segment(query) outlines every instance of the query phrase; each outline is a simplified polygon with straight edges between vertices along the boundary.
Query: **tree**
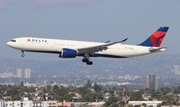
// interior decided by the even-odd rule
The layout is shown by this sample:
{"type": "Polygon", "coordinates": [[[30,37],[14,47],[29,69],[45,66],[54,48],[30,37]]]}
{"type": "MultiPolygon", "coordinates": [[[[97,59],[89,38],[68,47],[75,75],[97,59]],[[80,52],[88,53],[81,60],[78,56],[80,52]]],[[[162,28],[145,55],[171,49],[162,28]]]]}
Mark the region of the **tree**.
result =
{"type": "Polygon", "coordinates": [[[24,86],[24,84],[22,80],[21,82],[21,86],[24,86]]]}
{"type": "Polygon", "coordinates": [[[65,100],[68,101],[72,101],[73,99],[72,95],[71,95],[67,94],[69,95],[65,95],[59,100],[61,101],[65,100]]]}
{"type": "Polygon", "coordinates": [[[102,89],[103,88],[99,85],[95,83],[93,88],[95,88],[93,89],[97,92],[100,92],[102,89]]]}
{"type": "Polygon", "coordinates": [[[45,92],[46,93],[51,91],[52,87],[51,85],[48,85],[44,87],[43,92],[45,92]]]}
{"type": "Polygon", "coordinates": [[[103,100],[103,94],[99,92],[93,92],[89,95],[93,98],[91,98],[93,103],[94,102],[97,101],[95,100],[99,101],[103,100]]]}
{"type": "Polygon", "coordinates": [[[53,86],[53,91],[52,89],[53,93],[58,94],[58,93],[60,90],[58,86],[56,85],[53,86]]]}
{"type": "Polygon", "coordinates": [[[143,106],[146,107],[148,105],[146,103],[142,103],[143,106]]]}
{"type": "Polygon", "coordinates": [[[164,100],[161,105],[166,105],[166,102],[164,100]]]}
{"type": "Polygon", "coordinates": [[[131,104],[126,107],[135,107],[131,104]]]}
{"type": "Polygon", "coordinates": [[[171,105],[174,101],[174,99],[172,95],[164,95],[160,97],[161,98],[159,99],[163,101],[162,105],[171,105]]]}
{"type": "Polygon", "coordinates": [[[119,98],[114,96],[115,95],[113,95],[109,97],[108,101],[105,102],[104,106],[109,107],[110,105],[115,103],[119,101],[120,99],[119,98]]]}
{"type": "Polygon", "coordinates": [[[90,80],[88,80],[86,86],[88,88],[92,87],[91,86],[91,84],[90,80]]]}
{"type": "Polygon", "coordinates": [[[117,104],[113,104],[109,107],[119,107],[119,105],[117,104]]]}
{"type": "Polygon", "coordinates": [[[178,105],[179,102],[179,95],[177,95],[175,100],[178,105]]]}
{"type": "Polygon", "coordinates": [[[140,105],[136,105],[133,107],[142,107],[140,105]]]}
{"type": "Polygon", "coordinates": [[[53,97],[55,100],[61,100],[61,98],[58,94],[54,94],[53,97]]]}
{"type": "Polygon", "coordinates": [[[151,93],[151,97],[154,98],[158,98],[159,100],[160,96],[160,92],[156,91],[153,90],[151,93]]]}
{"type": "Polygon", "coordinates": [[[116,89],[116,87],[113,87],[113,91],[117,90],[116,89]]]}
{"type": "Polygon", "coordinates": [[[157,107],[161,107],[163,105],[159,104],[158,103],[157,107]]]}
{"type": "Polygon", "coordinates": [[[125,102],[121,100],[120,103],[121,107],[124,107],[125,103],[125,102]]]}
{"type": "Polygon", "coordinates": [[[143,92],[141,89],[140,91],[134,92],[131,94],[130,100],[133,101],[142,101],[143,100],[142,96],[143,92]]]}
{"type": "Polygon", "coordinates": [[[60,90],[58,93],[60,96],[64,96],[64,95],[68,94],[68,92],[67,88],[66,88],[62,86],[61,85],[60,90]]]}

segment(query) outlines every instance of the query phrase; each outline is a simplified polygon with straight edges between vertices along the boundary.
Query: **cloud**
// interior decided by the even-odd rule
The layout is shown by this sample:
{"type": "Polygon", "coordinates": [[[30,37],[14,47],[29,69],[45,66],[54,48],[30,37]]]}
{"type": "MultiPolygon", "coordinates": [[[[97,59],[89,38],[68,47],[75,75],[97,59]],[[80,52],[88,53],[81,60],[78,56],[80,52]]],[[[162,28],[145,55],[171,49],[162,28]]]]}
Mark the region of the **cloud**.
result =
{"type": "Polygon", "coordinates": [[[61,6],[75,5],[79,4],[77,5],[82,4],[86,4],[91,3],[95,1],[99,1],[97,0],[20,0],[21,3],[25,4],[25,5],[24,9],[27,10],[35,9],[44,8],[52,7],[61,6]]]}
{"type": "Polygon", "coordinates": [[[10,3],[6,0],[0,0],[0,11],[6,10],[6,9],[9,4],[10,3]]]}

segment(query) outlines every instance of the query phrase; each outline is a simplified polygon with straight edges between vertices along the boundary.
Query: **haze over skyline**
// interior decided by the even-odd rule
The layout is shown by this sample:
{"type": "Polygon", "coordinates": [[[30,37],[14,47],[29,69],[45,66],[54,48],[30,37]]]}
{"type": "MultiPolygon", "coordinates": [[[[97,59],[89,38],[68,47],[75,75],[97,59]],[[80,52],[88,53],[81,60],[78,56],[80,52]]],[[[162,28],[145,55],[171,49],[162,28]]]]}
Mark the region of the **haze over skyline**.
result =
{"type": "MultiPolygon", "coordinates": [[[[21,59],[21,52],[13,49],[7,46],[6,43],[10,40],[17,37],[26,37],[26,36],[62,39],[81,40],[90,41],[105,42],[109,39],[111,42],[128,38],[125,44],[138,44],[145,40],[149,36],[156,30],[161,26],[169,26],[170,28],[161,46],[169,47],[166,51],[159,54],[176,54],[180,53],[179,49],[180,41],[179,43],[180,37],[180,20],[180,5],[179,7],[180,1],[178,0],[112,0],[114,1],[106,0],[15,0],[0,0],[0,33],[1,37],[0,42],[1,55],[0,58],[14,58],[21,59]]],[[[58,55],[50,54],[41,54],[25,52],[25,59],[37,59],[58,60],[58,55]]]]}

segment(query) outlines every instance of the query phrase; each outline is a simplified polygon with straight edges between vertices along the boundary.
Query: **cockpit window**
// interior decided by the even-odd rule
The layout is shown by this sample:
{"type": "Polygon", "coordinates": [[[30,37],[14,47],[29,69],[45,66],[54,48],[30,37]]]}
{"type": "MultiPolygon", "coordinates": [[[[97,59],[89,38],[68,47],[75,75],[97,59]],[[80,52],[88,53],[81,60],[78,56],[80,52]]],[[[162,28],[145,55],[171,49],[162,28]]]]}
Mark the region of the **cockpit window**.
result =
{"type": "Polygon", "coordinates": [[[11,42],[16,42],[16,40],[11,40],[11,42]]]}

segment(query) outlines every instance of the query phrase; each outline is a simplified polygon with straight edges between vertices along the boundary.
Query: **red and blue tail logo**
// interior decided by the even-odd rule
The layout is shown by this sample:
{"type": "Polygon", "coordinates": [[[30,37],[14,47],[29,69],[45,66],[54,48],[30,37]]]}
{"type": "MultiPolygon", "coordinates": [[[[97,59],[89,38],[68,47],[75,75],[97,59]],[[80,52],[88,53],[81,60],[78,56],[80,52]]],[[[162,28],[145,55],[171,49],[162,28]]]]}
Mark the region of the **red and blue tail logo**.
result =
{"type": "Polygon", "coordinates": [[[139,45],[143,46],[158,47],[160,47],[161,44],[169,28],[170,27],[161,27],[156,31],[148,38],[143,42],[139,45]]]}

